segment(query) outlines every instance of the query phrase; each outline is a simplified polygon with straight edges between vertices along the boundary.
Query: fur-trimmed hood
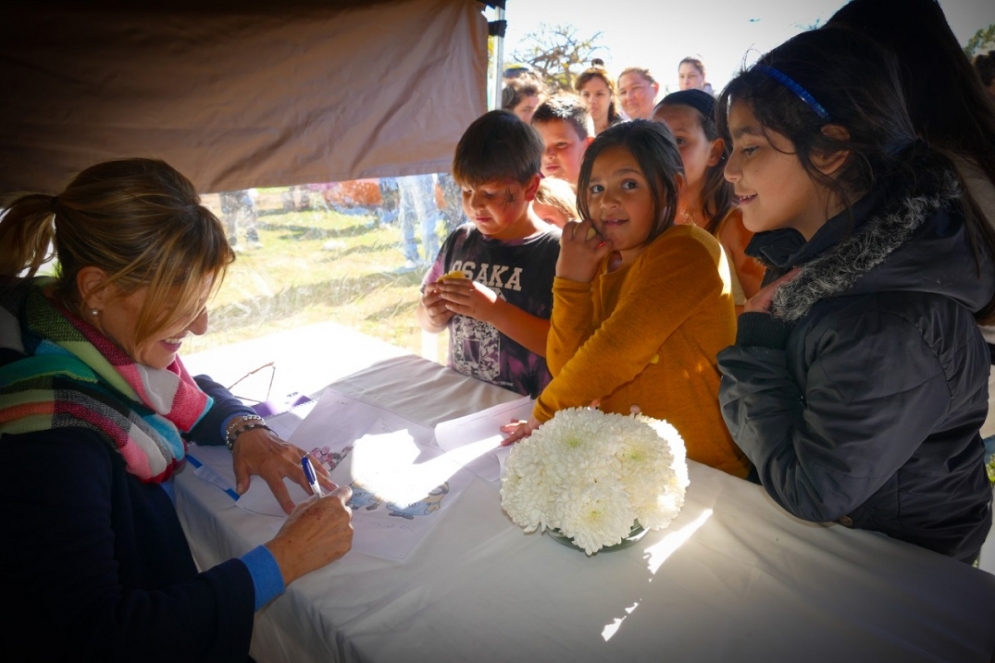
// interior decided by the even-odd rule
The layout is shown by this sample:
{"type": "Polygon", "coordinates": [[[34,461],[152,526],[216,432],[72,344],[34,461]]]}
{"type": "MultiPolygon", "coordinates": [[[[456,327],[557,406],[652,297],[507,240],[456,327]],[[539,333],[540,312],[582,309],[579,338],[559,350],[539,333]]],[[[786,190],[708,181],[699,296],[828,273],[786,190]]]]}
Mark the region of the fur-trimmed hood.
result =
{"type": "Polygon", "coordinates": [[[801,265],[801,272],[793,280],[780,287],[773,301],[773,315],[790,322],[803,318],[819,300],[840,296],[884,292],[915,291],[942,294],[977,312],[989,302],[995,289],[995,268],[979,237],[977,243],[980,260],[980,269],[960,205],[961,192],[956,175],[948,170],[931,191],[912,191],[901,197],[888,199],[879,192],[871,194],[855,206],[853,232],[846,212],[833,218],[806,244],[792,228],[756,234],[748,252],[783,270],[801,265]]]}

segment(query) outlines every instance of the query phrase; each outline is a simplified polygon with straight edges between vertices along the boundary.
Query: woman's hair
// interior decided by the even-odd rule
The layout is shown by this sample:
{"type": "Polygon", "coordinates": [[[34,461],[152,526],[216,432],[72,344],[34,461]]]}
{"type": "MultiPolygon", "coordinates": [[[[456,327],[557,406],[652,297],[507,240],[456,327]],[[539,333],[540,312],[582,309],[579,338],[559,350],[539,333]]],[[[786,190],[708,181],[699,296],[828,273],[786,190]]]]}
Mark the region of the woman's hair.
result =
{"type": "Polygon", "coordinates": [[[591,218],[588,202],[588,192],[593,165],[598,156],[604,152],[616,148],[625,149],[634,157],[647,181],[653,198],[656,223],[647,240],[647,244],[673,225],[678,203],[679,191],[677,176],[684,173],[682,160],[673,135],[666,125],[648,120],[637,119],[610,127],[597,136],[588,147],[585,153],[578,180],[577,207],[582,219],[591,218]]]}
{"type": "Polygon", "coordinates": [[[833,15],[825,29],[844,26],[860,32],[891,51],[897,59],[901,84],[914,130],[933,147],[954,152],[975,161],[995,185],[995,108],[948,24],[937,0],[852,0],[833,15]]]}
{"type": "MultiPolygon", "coordinates": [[[[708,221],[705,229],[714,235],[728,213],[734,207],[734,193],[732,185],[725,179],[724,169],[730,153],[730,142],[723,139],[723,150],[717,165],[707,167],[700,193],[699,203],[708,221]]],[[[669,94],[657,104],[654,110],[654,118],[658,110],[666,106],[686,106],[694,110],[706,139],[711,143],[722,138],[715,117],[715,101],[712,95],[698,89],[690,89],[669,94]]]]}
{"type": "Polygon", "coordinates": [[[502,91],[502,109],[511,111],[516,107],[525,99],[532,96],[538,96],[542,94],[542,85],[538,78],[531,75],[522,75],[507,82],[502,91]]]}
{"type": "Polygon", "coordinates": [[[995,51],[990,51],[986,53],[975,55],[972,61],[972,65],[982,83],[986,88],[990,86],[995,79],[995,51]]]}
{"type": "Polygon", "coordinates": [[[617,94],[616,85],[614,80],[603,66],[592,66],[584,71],[575,79],[574,86],[575,91],[580,94],[584,86],[593,78],[598,78],[602,80],[608,88],[611,98],[608,107],[607,120],[609,127],[617,122],[619,118],[618,112],[616,108],[615,101],[617,94]]]}
{"type": "Polygon", "coordinates": [[[619,74],[618,79],[619,81],[624,76],[628,74],[635,74],[652,84],[658,83],[654,77],[653,77],[648,68],[634,67],[627,67],[619,74]]]}
{"type": "Polygon", "coordinates": [[[705,67],[703,63],[700,59],[691,57],[685,57],[679,62],[678,69],[684,64],[690,64],[696,68],[701,75],[704,80],[706,76],[705,67]]]}
{"type": "Polygon", "coordinates": [[[757,64],[737,75],[720,94],[716,116],[721,134],[731,145],[727,117],[732,103],[742,103],[749,107],[764,131],[771,130],[787,137],[794,145],[798,159],[805,170],[816,182],[832,191],[849,211],[856,198],[869,191],[880,178],[904,169],[909,161],[902,153],[915,143],[916,137],[899,87],[896,66],[889,54],[867,38],[850,30],[837,28],[815,30],[798,35],[764,55],[757,64]],[[844,152],[849,152],[846,160],[832,176],[823,173],[813,164],[813,157],[844,152]],[[823,131],[829,124],[845,128],[845,133],[823,131]]]}
{"type": "Polygon", "coordinates": [[[577,195],[569,182],[556,178],[543,178],[540,182],[534,199],[535,203],[553,208],[560,212],[567,220],[578,219],[579,215],[576,205],[577,195]]]}
{"type": "Polygon", "coordinates": [[[203,207],[191,182],[163,161],[138,158],[100,163],[81,172],[55,197],[42,194],[24,194],[10,202],[0,224],[0,277],[15,277],[25,271],[30,278],[51,256],[50,245],[59,263],[53,295],[57,302],[84,318],[86,293],[80,293],[76,278],[83,267],[97,267],[107,274],[108,282],[127,294],[148,287],[135,332],[138,345],[181,319],[194,319],[201,305],[206,279],[210,279],[214,289],[220,286],[228,266],[234,259],[221,223],[211,211],[203,207]]]}
{"type": "Polygon", "coordinates": [[[521,121],[515,114],[506,110],[492,110],[479,117],[467,128],[456,147],[452,167],[452,173],[456,181],[462,185],[476,185],[497,180],[511,179],[523,185],[540,172],[544,144],[541,136],[531,125],[521,121]]]}

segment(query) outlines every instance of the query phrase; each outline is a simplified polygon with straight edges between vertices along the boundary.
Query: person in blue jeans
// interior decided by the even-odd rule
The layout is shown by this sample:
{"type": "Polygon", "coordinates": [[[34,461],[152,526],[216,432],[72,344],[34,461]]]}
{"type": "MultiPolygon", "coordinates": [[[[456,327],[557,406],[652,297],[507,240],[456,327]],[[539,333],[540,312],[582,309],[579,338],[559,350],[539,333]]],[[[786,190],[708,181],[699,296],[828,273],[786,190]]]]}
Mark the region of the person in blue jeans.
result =
{"type": "Polygon", "coordinates": [[[426,174],[398,178],[400,197],[400,205],[399,212],[402,236],[402,252],[406,261],[404,268],[410,270],[416,269],[433,261],[439,249],[439,240],[436,230],[438,223],[442,216],[435,199],[435,174],[426,174]],[[416,223],[420,228],[422,250],[420,256],[415,236],[416,223]]]}

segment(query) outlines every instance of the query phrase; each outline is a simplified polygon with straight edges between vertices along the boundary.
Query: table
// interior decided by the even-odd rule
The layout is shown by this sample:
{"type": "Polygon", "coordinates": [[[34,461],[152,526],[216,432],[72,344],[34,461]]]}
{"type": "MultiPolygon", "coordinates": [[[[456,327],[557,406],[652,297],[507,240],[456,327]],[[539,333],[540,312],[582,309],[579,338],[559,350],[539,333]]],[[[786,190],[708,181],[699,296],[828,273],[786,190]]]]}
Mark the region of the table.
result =
{"type": "MultiPolygon", "coordinates": [[[[589,557],[538,534],[526,535],[501,512],[498,486],[476,479],[425,541],[402,563],[353,553],[291,584],[286,593],[257,614],[251,653],[261,663],[281,661],[797,661],[995,661],[995,576],[931,552],[875,533],[797,521],[773,503],[759,487],[691,461],[686,505],[669,529],[649,534],[633,548],[589,557]]],[[[328,382],[346,394],[383,405],[428,426],[518,397],[340,327],[324,325],[290,332],[268,346],[254,342],[188,359],[190,370],[239,376],[252,366],[249,357],[273,352],[286,367],[284,378],[315,392],[328,382]]],[[[176,479],[178,508],[198,564],[207,567],[250,549],[272,536],[271,519],[239,510],[228,495],[184,470],[176,479]]]]}

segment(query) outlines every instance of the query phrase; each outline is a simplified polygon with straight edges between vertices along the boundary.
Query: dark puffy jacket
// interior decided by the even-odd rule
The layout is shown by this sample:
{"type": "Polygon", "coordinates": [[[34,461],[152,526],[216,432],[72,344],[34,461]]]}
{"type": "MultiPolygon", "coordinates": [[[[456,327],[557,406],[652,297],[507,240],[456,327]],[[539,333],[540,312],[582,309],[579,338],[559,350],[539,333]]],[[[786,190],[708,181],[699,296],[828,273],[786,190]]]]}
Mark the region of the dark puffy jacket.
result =
{"type": "Polygon", "coordinates": [[[846,213],[832,219],[807,242],[792,228],[756,234],[748,252],[768,262],[774,275],[801,265],[800,276],[778,289],[772,314],[743,313],[736,344],[719,353],[722,413],[734,439],[755,465],[763,487],[784,509],[801,518],[878,531],[965,561],[974,561],[991,525],[992,492],[983,469],[983,446],[978,431],[986,416],[990,356],[972,314],[985,306],[995,293],[995,268],[980,241],[973,242],[959,204],[956,181],[952,174],[930,190],[918,190],[902,196],[868,195],[853,208],[854,226],[846,213]]]}

